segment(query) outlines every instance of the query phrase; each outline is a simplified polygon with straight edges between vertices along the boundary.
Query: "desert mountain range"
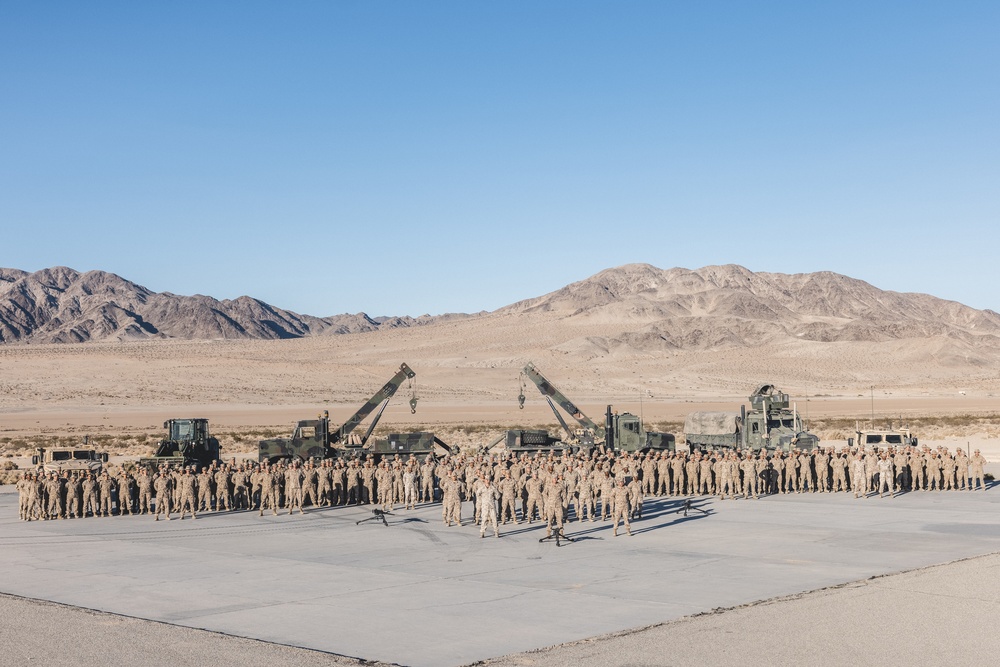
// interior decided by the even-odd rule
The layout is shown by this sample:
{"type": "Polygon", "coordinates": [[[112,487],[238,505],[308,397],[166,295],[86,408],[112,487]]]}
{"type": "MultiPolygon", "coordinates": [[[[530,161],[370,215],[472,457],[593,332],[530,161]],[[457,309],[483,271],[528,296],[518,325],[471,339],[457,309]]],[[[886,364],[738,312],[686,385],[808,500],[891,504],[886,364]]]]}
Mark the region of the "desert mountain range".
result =
{"type": "Polygon", "coordinates": [[[67,267],[55,267],[31,273],[14,269],[0,269],[0,342],[59,343],[160,338],[195,340],[226,339],[280,339],[371,331],[415,324],[414,318],[371,318],[363,313],[320,318],[284,310],[247,296],[221,301],[204,295],[180,296],[168,292],[156,293],[114,274],[101,271],[78,272],[67,267]]]}
{"type": "Polygon", "coordinates": [[[612,268],[548,294],[525,300],[489,313],[414,318],[409,316],[373,318],[364,313],[319,317],[295,313],[247,296],[221,301],[208,296],[180,296],[167,292],[157,293],[111,273],[57,267],[34,272],[0,268],[0,342],[61,343],[168,338],[186,340],[241,339],[281,339],[363,333],[466,319],[507,319],[511,317],[567,324],[565,340],[554,342],[554,351],[585,358],[690,350],[745,348],[799,340],[828,343],[906,340],[935,341],[938,347],[975,365],[992,363],[1000,348],[1000,314],[925,295],[881,290],[863,281],[830,272],[802,274],[756,273],[735,265],[663,270],[644,263],[612,268]],[[593,326],[601,335],[574,335],[581,326],[588,330],[593,326]]]}

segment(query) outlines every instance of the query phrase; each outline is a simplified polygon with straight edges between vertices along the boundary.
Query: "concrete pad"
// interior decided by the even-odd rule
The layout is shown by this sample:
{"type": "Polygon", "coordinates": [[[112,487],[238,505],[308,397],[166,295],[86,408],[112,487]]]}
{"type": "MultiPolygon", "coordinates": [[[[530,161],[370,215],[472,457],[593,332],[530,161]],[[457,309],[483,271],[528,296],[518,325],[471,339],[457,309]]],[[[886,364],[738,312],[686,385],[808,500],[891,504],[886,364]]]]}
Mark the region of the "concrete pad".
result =
{"type": "Polygon", "coordinates": [[[580,539],[570,544],[538,543],[545,530],[537,524],[501,527],[502,537],[480,539],[477,527],[447,528],[441,523],[439,504],[395,513],[388,528],[374,522],[355,524],[372,515],[362,508],[331,508],[275,517],[248,512],[200,515],[197,520],[154,522],[150,516],[26,522],[16,520],[16,494],[0,492],[0,592],[367,659],[410,665],[456,665],[677,619],[683,616],[993,552],[1000,551],[1000,496],[994,487],[988,492],[930,492],[857,500],[847,494],[803,494],[734,501],[702,498],[694,504],[710,513],[678,514],[679,500],[648,499],[644,519],[633,524],[634,537],[612,537],[610,522],[569,524],[567,533],[580,539]]]}

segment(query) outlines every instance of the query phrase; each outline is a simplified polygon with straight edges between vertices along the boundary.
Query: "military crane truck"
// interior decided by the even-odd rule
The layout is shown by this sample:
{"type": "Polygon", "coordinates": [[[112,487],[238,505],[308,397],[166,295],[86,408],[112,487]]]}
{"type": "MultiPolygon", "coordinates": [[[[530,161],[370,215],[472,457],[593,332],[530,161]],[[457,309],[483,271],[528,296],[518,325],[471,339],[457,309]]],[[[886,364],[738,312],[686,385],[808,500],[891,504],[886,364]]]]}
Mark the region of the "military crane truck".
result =
{"type": "MultiPolygon", "coordinates": [[[[671,434],[644,430],[640,417],[627,412],[620,414],[614,411],[612,405],[607,405],[604,426],[600,426],[588,417],[543,375],[532,363],[528,363],[522,371],[523,375],[533,383],[546,400],[566,435],[569,445],[576,450],[592,451],[595,447],[602,447],[608,450],[626,452],[675,451],[675,437],[671,434]],[[571,428],[556,407],[556,402],[578,424],[578,428],[571,428]]],[[[558,449],[566,443],[559,443],[549,436],[548,447],[558,449]]],[[[518,400],[523,408],[522,393],[518,400]]],[[[531,434],[531,430],[521,432],[531,434]]]]}
{"type": "Polygon", "coordinates": [[[185,419],[171,419],[164,422],[164,427],[167,431],[167,437],[159,442],[153,456],[140,458],[139,465],[152,469],[165,465],[172,468],[194,466],[200,469],[221,461],[221,447],[218,439],[210,435],[208,418],[187,418],[185,419]]]}
{"type": "MultiPolygon", "coordinates": [[[[385,439],[370,439],[372,434],[390,400],[404,383],[412,380],[416,374],[404,362],[393,377],[340,426],[333,426],[327,410],[316,419],[299,421],[291,437],[266,439],[259,442],[259,458],[260,462],[295,461],[315,461],[334,458],[359,458],[371,453],[376,458],[395,455],[425,455],[451,451],[450,447],[437,438],[433,433],[421,432],[391,434],[385,439]],[[352,433],[361,422],[378,409],[365,434],[360,437],[352,433]]],[[[410,400],[411,411],[415,412],[417,400],[415,393],[410,400]]]]}
{"type": "Polygon", "coordinates": [[[685,421],[684,436],[691,452],[719,449],[743,450],[748,449],[756,452],[762,449],[789,451],[796,449],[809,452],[819,445],[818,436],[808,432],[797,410],[790,406],[789,396],[770,384],[763,384],[749,396],[751,407],[749,411],[741,404],[739,412],[725,412],[703,411],[688,414],[685,421]]]}

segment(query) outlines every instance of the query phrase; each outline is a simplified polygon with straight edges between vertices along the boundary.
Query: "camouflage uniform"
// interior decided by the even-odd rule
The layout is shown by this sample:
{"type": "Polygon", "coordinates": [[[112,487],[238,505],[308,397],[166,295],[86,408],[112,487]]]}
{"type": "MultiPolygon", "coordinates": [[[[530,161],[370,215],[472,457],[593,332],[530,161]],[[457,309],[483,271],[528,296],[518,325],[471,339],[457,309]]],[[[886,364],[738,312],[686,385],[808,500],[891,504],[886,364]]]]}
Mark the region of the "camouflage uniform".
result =
{"type": "Polygon", "coordinates": [[[553,524],[555,524],[559,533],[563,532],[563,521],[564,513],[568,506],[568,501],[565,490],[561,477],[557,474],[553,482],[545,486],[545,501],[544,506],[547,525],[547,532],[550,537],[552,533],[553,524]]]}
{"type": "Polygon", "coordinates": [[[156,477],[153,483],[153,486],[156,492],[155,518],[154,520],[158,521],[161,514],[165,514],[167,520],[170,520],[172,488],[172,477],[162,471],[156,477]]]}
{"type": "Polygon", "coordinates": [[[153,480],[146,468],[142,468],[136,481],[137,490],[138,510],[139,514],[148,514],[152,507],[152,502],[153,480]]]}
{"type": "Polygon", "coordinates": [[[525,515],[529,523],[533,522],[537,510],[542,510],[539,512],[540,518],[544,513],[544,507],[540,507],[542,500],[542,483],[533,473],[529,478],[525,486],[528,495],[525,515]]]}
{"type": "Polygon", "coordinates": [[[180,497],[179,511],[181,521],[184,517],[186,511],[190,510],[192,515],[192,519],[196,519],[197,505],[197,480],[195,475],[189,470],[185,470],[179,479],[180,497]]]}
{"type": "Polygon", "coordinates": [[[82,479],[77,473],[73,473],[67,480],[66,491],[66,507],[67,513],[70,518],[82,517],[81,509],[82,487],[82,479]]]}
{"type": "Polygon", "coordinates": [[[969,485],[969,491],[976,490],[978,481],[978,487],[985,491],[986,489],[984,472],[984,468],[986,461],[984,457],[980,454],[980,450],[977,449],[969,461],[969,466],[971,477],[971,481],[969,485]]]}
{"type": "Polygon", "coordinates": [[[492,525],[495,537],[499,537],[499,533],[497,517],[497,506],[498,492],[497,487],[491,484],[488,477],[484,484],[480,487],[478,505],[481,509],[481,513],[480,536],[484,537],[488,525],[492,525]]]}
{"type": "Polygon", "coordinates": [[[223,466],[214,474],[214,481],[216,489],[216,511],[222,511],[224,507],[226,511],[230,511],[234,508],[229,489],[231,478],[229,470],[227,466],[223,466]]]}
{"type": "Polygon", "coordinates": [[[285,474],[285,481],[286,503],[288,510],[288,514],[291,515],[296,507],[300,510],[300,514],[304,514],[302,492],[302,486],[304,477],[302,471],[296,462],[292,467],[287,470],[285,474]]]}
{"type": "Polygon", "coordinates": [[[99,511],[106,517],[110,516],[111,510],[112,481],[107,471],[103,472],[98,481],[98,485],[100,490],[99,507],[99,511]]]}
{"type": "Polygon", "coordinates": [[[631,532],[628,507],[629,508],[628,490],[624,485],[624,479],[618,479],[618,483],[611,493],[613,505],[612,519],[613,521],[613,534],[617,537],[617,529],[619,521],[623,520],[627,533],[631,536],[631,532]]]}

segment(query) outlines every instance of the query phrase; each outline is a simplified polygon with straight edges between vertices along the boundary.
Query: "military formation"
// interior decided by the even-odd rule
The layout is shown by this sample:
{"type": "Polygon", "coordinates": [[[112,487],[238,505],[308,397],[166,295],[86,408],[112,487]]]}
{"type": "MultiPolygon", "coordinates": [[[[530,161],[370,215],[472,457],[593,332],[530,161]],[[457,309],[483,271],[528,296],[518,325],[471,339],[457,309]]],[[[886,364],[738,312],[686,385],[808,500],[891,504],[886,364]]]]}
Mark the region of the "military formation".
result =
{"type": "Polygon", "coordinates": [[[470,522],[498,537],[500,524],[545,522],[548,535],[559,534],[567,521],[611,520],[616,537],[620,523],[631,536],[631,521],[641,517],[644,498],[651,496],[716,496],[720,499],[757,498],[765,494],[842,492],[853,493],[856,498],[892,495],[902,491],[985,490],[984,458],[978,449],[972,454],[927,446],[883,449],[817,449],[811,452],[749,451],[670,452],[638,454],[596,451],[585,453],[456,456],[415,458],[341,459],[304,463],[217,463],[198,471],[195,467],[122,470],[115,474],[25,472],[18,482],[20,517],[24,521],[125,515],[149,515],[170,520],[172,515],[197,517],[198,512],[256,510],[258,515],[303,512],[305,507],[364,505],[390,512],[398,506],[413,510],[417,504],[441,502],[444,525],[464,526],[463,503],[471,503],[470,522]]]}

